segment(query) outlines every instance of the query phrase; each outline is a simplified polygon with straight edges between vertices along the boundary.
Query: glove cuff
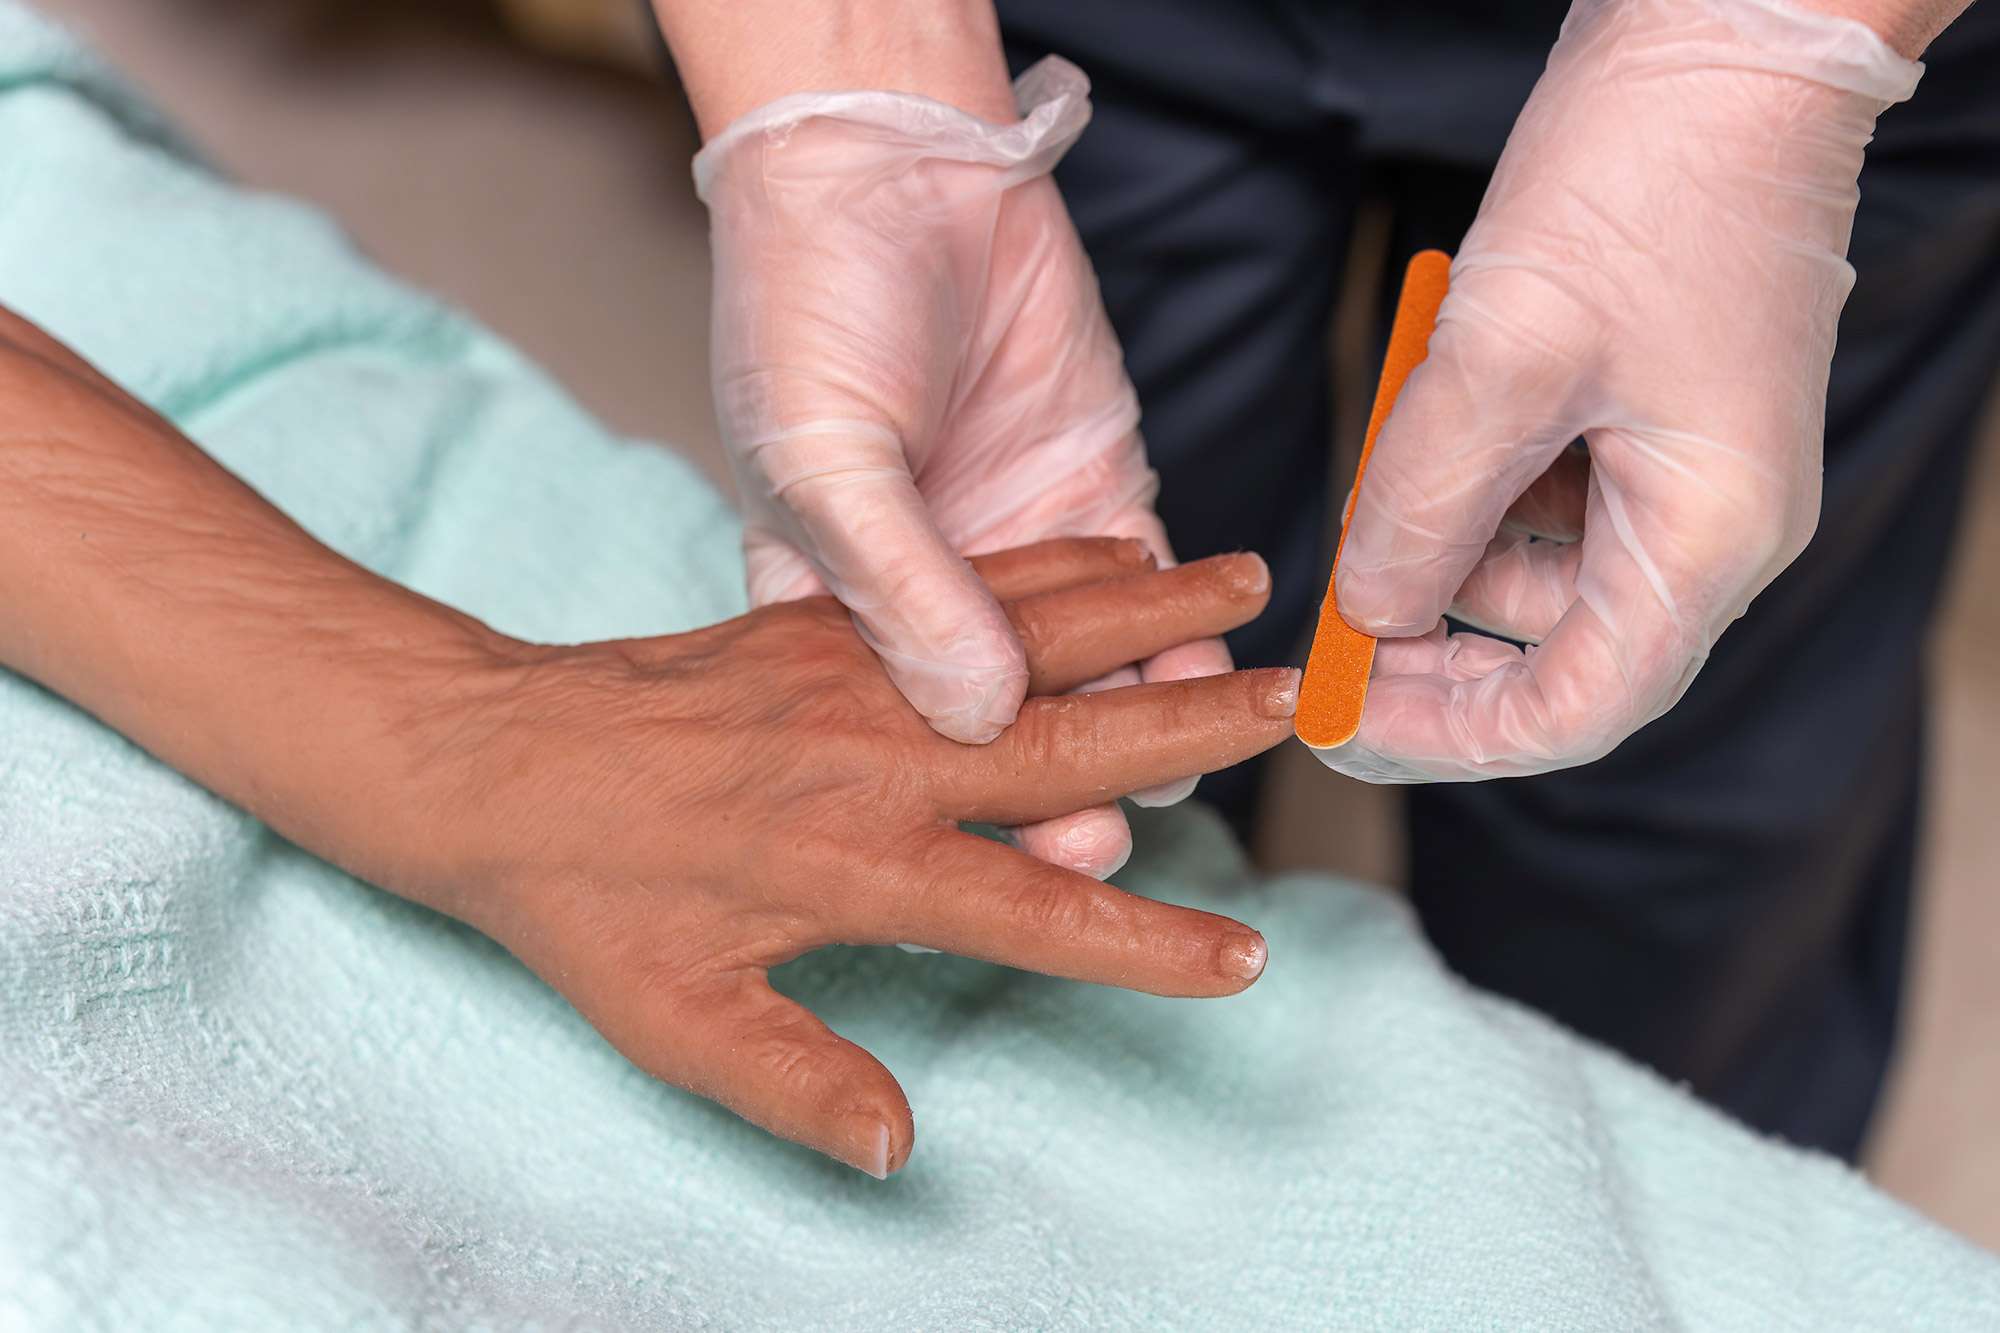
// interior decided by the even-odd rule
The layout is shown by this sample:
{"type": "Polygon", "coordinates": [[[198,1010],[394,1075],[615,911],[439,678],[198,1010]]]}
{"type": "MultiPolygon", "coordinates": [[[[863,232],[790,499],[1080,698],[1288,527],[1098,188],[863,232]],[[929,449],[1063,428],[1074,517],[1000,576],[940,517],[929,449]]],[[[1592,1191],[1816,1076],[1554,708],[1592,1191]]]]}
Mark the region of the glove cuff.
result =
{"type": "Polygon", "coordinates": [[[924,149],[927,155],[999,168],[1009,186],[1050,172],[1090,120],[1089,81],[1079,68],[1063,58],[1049,55],[1028,69],[1013,84],[1022,119],[1009,125],[992,124],[946,103],[915,94],[875,91],[814,92],[793,94],[750,111],[726,127],[694,156],[692,167],[697,195],[707,204],[713,182],[735,150],[754,138],[775,149],[805,121],[838,120],[879,138],[887,135],[924,149]]]}
{"type": "Polygon", "coordinates": [[[1646,11],[1653,11],[1677,29],[1675,56],[1684,63],[1753,69],[1794,76],[1871,99],[1885,107],[1909,99],[1924,71],[1923,63],[1902,57],[1866,23],[1777,0],[1576,0],[1564,24],[1564,37],[1601,22],[1617,23],[1628,15],[1633,23],[1647,24],[1646,11]],[[1703,15],[1719,29],[1710,35],[1707,23],[1689,20],[1703,15]]]}

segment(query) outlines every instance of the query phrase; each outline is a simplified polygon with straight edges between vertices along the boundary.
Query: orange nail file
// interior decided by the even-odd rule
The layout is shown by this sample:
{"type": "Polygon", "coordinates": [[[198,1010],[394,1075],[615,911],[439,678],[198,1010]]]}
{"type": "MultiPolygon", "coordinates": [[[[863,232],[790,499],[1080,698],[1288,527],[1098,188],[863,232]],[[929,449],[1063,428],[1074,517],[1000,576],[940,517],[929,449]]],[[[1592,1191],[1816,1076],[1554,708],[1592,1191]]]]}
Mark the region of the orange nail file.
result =
{"type": "MultiPolygon", "coordinates": [[[[1337,611],[1334,579],[1331,574],[1302,682],[1295,718],[1295,734],[1309,746],[1327,749],[1350,741],[1358,730],[1377,640],[1350,627],[1337,611]]],[[[1448,283],[1450,256],[1429,249],[1413,256],[1407,268],[1380,378],[1334,560],[1336,572],[1353,509],[1376,439],[1410,373],[1423,360],[1448,283]]]]}

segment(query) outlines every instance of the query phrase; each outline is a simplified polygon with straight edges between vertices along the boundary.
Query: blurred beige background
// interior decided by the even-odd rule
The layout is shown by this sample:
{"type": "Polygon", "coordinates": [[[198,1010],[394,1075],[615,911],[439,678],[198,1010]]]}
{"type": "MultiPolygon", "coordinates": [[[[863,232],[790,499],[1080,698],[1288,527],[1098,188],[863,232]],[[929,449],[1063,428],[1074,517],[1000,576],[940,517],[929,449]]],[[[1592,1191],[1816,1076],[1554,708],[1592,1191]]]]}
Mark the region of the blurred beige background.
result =
{"type": "MultiPolygon", "coordinates": [[[[695,142],[677,94],[655,76],[648,31],[626,0],[40,0],[46,9],[89,33],[233,176],[325,206],[381,264],[469,309],[551,368],[583,402],[621,431],[670,442],[718,471],[706,386],[706,221],[689,188],[687,163],[695,142]]],[[[2000,1249],[2000,893],[2000,823],[1988,811],[2000,763],[2000,590],[2000,479],[1988,465],[1970,497],[1969,533],[1935,649],[1934,787],[1925,857],[1927,886],[1904,1062],[1876,1135],[1870,1170],[1886,1187],[1983,1244],[2000,1249]]],[[[1314,865],[1393,884],[1398,876],[1394,794],[1332,777],[1295,746],[1257,851],[1271,867],[1314,865]]],[[[1349,356],[1341,366],[1349,416],[1364,405],[1372,370],[1349,356]]],[[[1357,304],[1351,301],[1337,346],[1352,346],[1357,304]]]]}

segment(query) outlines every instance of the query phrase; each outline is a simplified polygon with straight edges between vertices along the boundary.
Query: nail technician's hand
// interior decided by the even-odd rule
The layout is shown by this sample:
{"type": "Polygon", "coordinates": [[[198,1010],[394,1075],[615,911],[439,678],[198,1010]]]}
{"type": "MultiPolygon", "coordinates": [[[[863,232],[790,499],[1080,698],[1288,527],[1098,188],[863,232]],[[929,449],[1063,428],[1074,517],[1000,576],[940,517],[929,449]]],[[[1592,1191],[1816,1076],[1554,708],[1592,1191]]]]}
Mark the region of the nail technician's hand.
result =
{"type": "MultiPolygon", "coordinates": [[[[1060,535],[1133,535],[1170,564],[1166,535],[1151,506],[1157,484],[1137,432],[1138,407],[1089,265],[1048,172],[1089,120],[1086,80],[1072,65],[1048,59],[1019,81],[1024,119],[1002,126],[918,96],[880,92],[793,95],[740,118],[704,147],[694,163],[699,191],[711,210],[715,276],[713,367],[719,416],[744,498],[751,599],[759,605],[829,590],[850,609],[906,698],[943,734],[975,744],[993,739],[1012,719],[1027,686],[1025,654],[1006,617],[960,556],[1060,535]]],[[[1145,662],[1146,680],[1173,679],[1228,670],[1227,651],[1216,642],[1176,648],[1145,662]]]]}
{"type": "MultiPolygon", "coordinates": [[[[980,744],[1012,720],[1028,682],[1024,651],[1000,607],[960,556],[1065,535],[1137,536],[1166,565],[1173,555],[1151,503],[1158,485],[1137,430],[1138,405],[1088,263],[1049,172],[1089,119],[1088,84],[1072,65],[1048,59],[1018,82],[1025,118],[1004,127],[921,97],[886,92],[790,96],[738,118],[696,157],[696,183],[711,212],[715,272],[713,370],[718,414],[744,502],[750,597],[758,605],[830,591],[847,606],[905,696],[945,736],[980,744]]],[[[1101,878],[1125,860],[1131,833],[1115,805],[1020,829],[1017,842],[1034,855],[1101,878]]],[[[1231,669],[1220,639],[1174,647],[1122,669],[1109,683],[1183,679],[1231,669]]],[[[1139,804],[1170,804],[1193,791],[1193,779],[1134,794],[1139,804]]]]}
{"type": "MultiPolygon", "coordinates": [[[[749,1120],[879,1176],[907,1160],[914,1130],[905,1096],[883,1065],[768,986],[766,969],[823,945],[906,942],[1066,977],[1179,996],[1232,995],[1256,978],[1265,958],[1261,937],[1230,920],[1137,897],[958,829],[956,820],[1021,823],[1097,804],[1179,773],[1208,771],[1254,755],[1289,735],[1297,673],[1272,669],[1028,701],[1000,739],[976,748],[939,737],[905,702],[831,598],[775,604],[697,633],[533,653],[520,664],[473,677],[427,715],[423,807],[435,834],[418,862],[391,864],[384,874],[498,939],[571,1000],[614,1045],[647,1072],[721,1102],[749,1120]]],[[[1242,624],[1264,605],[1261,561],[1238,555],[1147,573],[1135,542],[1051,542],[980,562],[1024,643],[1034,693],[1057,694],[1126,661],[1242,624]]]]}
{"type": "Polygon", "coordinates": [[[1467,779],[1538,772],[1594,760],[1678,700],[1720,634],[1804,547],[1818,519],[1825,396],[1837,318],[1853,279],[1846,252],[1862,156],[1878,112],[1911,93],[1920,70],[1860,24],[1764,0],[1577,0],[1541,79],[1516,124],[1477,218],[1458,255],[1436,333],[1381,435],[1357,500],[1337,579],[1337,605],[1351,625],[1383,637],[1357,740],[1320,756],[1338,770],[1378,782],[1467,779]],[[1444,634],[1444,612],[1537,647],[1525,653],[1489,637],[1444,634]],[[1588,443],[1588,464],[1563,452],[1579,436],[1588,443]]]}

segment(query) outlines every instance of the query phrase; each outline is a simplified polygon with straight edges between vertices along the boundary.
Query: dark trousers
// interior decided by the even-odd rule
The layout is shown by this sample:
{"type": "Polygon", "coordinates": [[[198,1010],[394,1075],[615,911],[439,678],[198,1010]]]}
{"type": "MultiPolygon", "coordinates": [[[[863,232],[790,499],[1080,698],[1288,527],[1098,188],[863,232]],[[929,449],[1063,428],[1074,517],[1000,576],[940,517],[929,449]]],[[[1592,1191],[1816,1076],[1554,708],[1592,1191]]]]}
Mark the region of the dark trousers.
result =
{"type": "MultiPolygon", "coordinates": [[[[1859,279],[1842,321],[1830,393],[1824,516],[1811,547],[1725,635],[1681,704],[1594,766],[1530,779],[1413,789],[1409,815],[1411,891],[1429,935],[1451,967],[1643,1060],[1760,1129],[1853,1158],[1877,1100],[1897,1029],[1921,792],[1925,641],[1952,543],[1976,420],[2000,357],[2000,9],[1982,4],[1934,46],[1917,99],[1885,114],[1867,164],[1851,251],[1859,279]]],[[[1064,53],[1092,74],[1098,114],[1057,175],[1095,265],[1143,403],[1145,436],[1164,483],[1160,506],[1182,557],[1257,549],[1275,572],[1272,610],[1232,642],[1246,665],[1295,660],[1328,576],[1330,374],[1326,338],[1357,203],[1373,194],[1394,210],[1391,274],[1423,245],[1454,248],[1560,23],[1562,4],[1469,1],[1001,0],[1012,60],[1064,53]]],[[[1204,785],[1240,821],[1254,805],[1260,771],[1249,765],[1204,785]]]]}

